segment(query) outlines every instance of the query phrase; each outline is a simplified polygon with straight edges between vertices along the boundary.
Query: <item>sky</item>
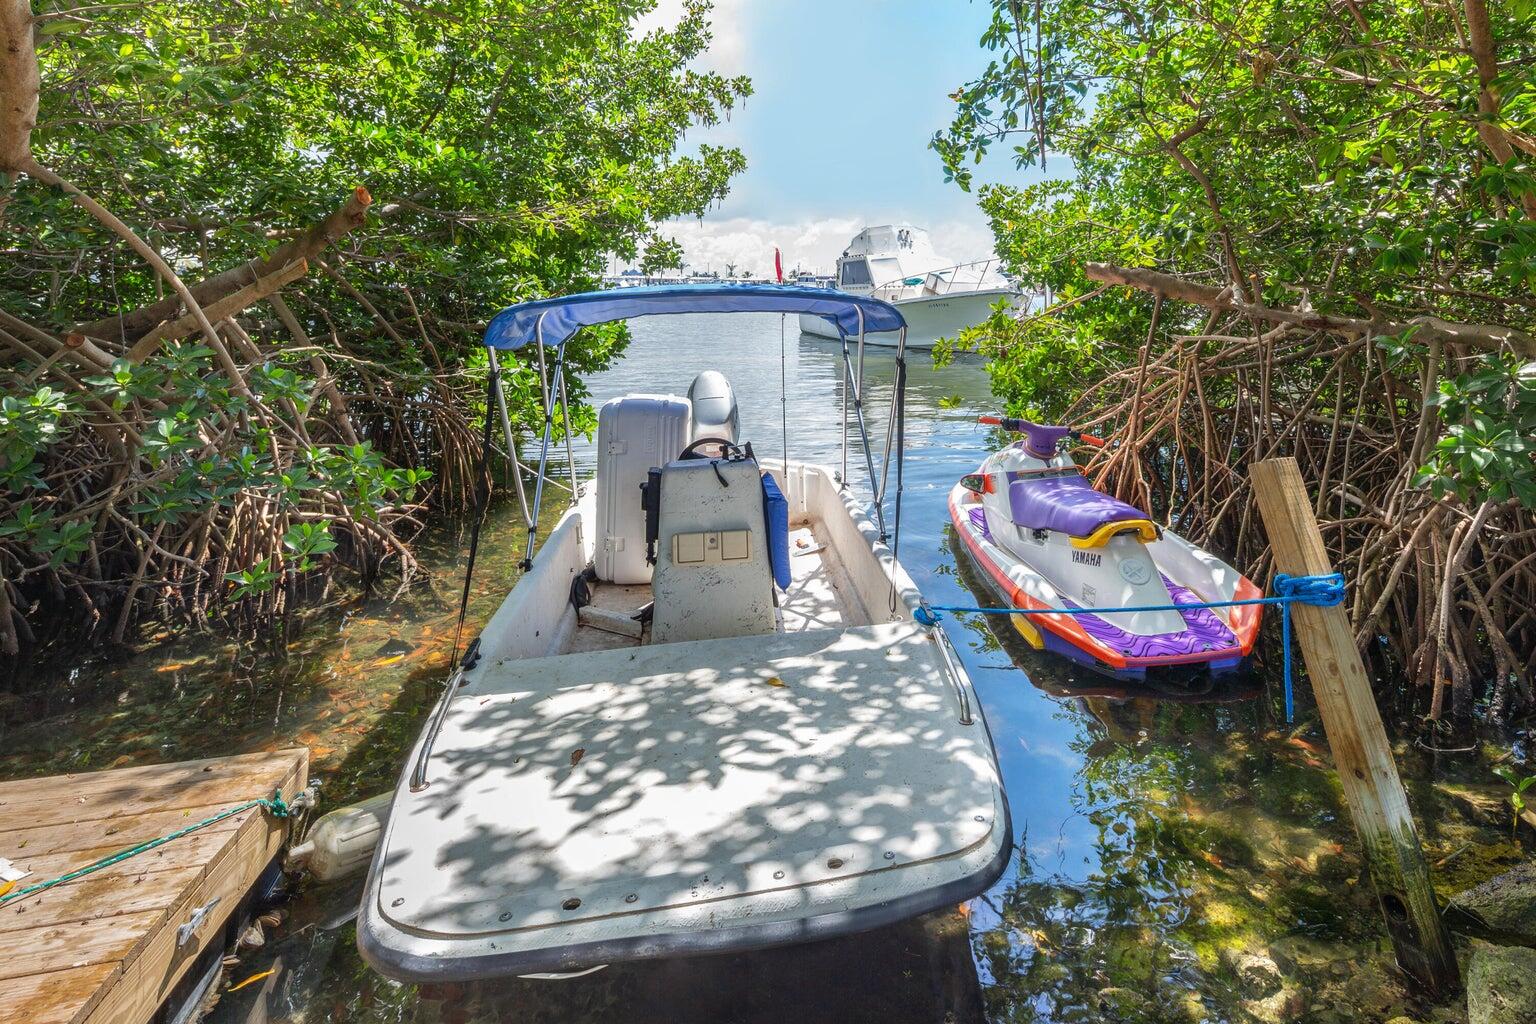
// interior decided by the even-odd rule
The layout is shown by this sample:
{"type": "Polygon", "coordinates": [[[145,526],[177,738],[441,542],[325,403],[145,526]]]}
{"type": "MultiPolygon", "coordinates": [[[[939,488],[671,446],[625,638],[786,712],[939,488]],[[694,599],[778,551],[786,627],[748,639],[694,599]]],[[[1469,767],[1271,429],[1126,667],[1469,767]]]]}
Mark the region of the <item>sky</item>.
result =
{"type": "MultiPolygon", "coordinates": [[[[724,271],[728,262],[761,275],[771,274],[773,245],[782,248],[786,273],[796,267],[830,273],[837,256],[865,225],[906,222],[929,229],[938,252],[959,262],[992,256],[992,239],[974,196],[944,181],[942,166],[927,144],[933,132],[947,125],[954,108],[948,94],[980,73],[992,56],[978,44],[991,10],[986,0],[714,0],[713,44],[701,68],[751,77],[755,93],[723,125],[691,131],[687,144],[735,145],[746,154],[748,169],[733,181],[730,197],[703,218],[667,222],[661,231],[683,243],[689,269],[724,271]]],[[[1006,157],[993,158],[977,180],[1024,180],[1006,157]]],[[[677,20],[680,0],[662,0],[637,30],[677,20]]]]}

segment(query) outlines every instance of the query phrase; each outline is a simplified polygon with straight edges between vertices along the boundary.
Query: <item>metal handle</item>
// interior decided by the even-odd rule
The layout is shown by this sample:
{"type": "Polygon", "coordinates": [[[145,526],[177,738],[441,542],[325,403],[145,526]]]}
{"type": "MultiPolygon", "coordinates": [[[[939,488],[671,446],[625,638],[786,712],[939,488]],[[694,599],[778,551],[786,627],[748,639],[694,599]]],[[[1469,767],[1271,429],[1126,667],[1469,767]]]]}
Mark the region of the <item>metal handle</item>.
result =
{"type": "Polygon", "coordinates": [[[960,710],[958,720],[963,725],[971,725],[974,721],[968,689],[965,684],[966,677],[958,666],[958,658],[950,640],[942,626],[936,625],[930,627],[930,633],[940,653],[955,690],[960,710]]]}
{"type": "Polygon", "coordinates": [[[220,897],[215,897],[207,903],[193,910],[186,921],[177,928],[176,937],[177,948],[183,947],[192,940],[198,929],[211,911],[220,901],[220,897]]]}
{"type": "Polygon", "coordinates": [[[417,756],[410,778],[410,790],[415,792],[425,788],[427,784],[426,772],[433,745],[444,720],[454,692],[463,681],[464,669],[460,666],[450,677],[430,722],[420,750],[417,756]]]}

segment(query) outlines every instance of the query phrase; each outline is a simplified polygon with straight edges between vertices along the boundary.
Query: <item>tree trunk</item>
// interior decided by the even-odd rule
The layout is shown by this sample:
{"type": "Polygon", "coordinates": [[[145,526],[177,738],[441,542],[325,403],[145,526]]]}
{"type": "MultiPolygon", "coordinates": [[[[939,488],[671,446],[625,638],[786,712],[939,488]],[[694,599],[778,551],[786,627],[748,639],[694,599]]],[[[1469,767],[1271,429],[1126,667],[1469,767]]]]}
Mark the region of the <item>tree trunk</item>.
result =
{"type": "Polygon", "coordinates": [[[40,78],[34,43],[34,31],[30,0],[0,0],[0,172],[12,175],[21,172],[31,156],[30,141],[39,108],[40,78]]]}

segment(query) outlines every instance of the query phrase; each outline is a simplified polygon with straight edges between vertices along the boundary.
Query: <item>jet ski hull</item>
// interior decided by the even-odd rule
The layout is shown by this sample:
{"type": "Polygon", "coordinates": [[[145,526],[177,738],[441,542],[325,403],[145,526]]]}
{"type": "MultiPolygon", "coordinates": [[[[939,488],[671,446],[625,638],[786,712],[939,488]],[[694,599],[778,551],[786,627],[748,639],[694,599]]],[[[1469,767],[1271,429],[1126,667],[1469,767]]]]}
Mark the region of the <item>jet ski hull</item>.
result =
{"type": "MultiPolygon", "coordinates": [[[[1175,612],[1183,621],[1182,628],[1155,633],[1131,632],[1115,624],[1116,615],[1109,605],[1102,605],[1103,614],[1036,614],[1011,616],[1013,625],[1032,647],[1053,653],[1122,680],[1144,680],[1148,669],[1181,666],[1201,666],[1216,674],[1242,669],[1257,637],[1261,605],[1175,612]]],[[[1083,605],[1066,596],[1061,578],[1026,560],[993,537],[981,497],[958,484],[949,495],[950,518],[968,558],[1001,605],[1034,612],[1083,609],[1083,605]]],[[[1171,604],[1260,598],[1259,589],[1240,574],[1165,530],[1161,539],[1143,546],[1163,579],[1171,604]],[[1191,571],[1191,567],[1212,566],[1210,572],[1191,571]],[[1159,548],[1174,558],[1158,559],[1159,548]]]]}

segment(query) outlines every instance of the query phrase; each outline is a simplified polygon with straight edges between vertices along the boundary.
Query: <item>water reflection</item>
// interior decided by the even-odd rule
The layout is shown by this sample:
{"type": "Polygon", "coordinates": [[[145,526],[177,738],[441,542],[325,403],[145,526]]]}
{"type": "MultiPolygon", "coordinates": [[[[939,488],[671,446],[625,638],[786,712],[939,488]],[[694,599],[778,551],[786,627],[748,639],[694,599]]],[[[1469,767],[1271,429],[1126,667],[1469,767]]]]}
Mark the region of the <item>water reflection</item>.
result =
{"type": "MultiPolygon", "coordinates": [[[[236,983],[270,968],[275,973],[223,998],[212,1019],[226,1024],[273,1021],[875,1021],[1133,1021],[1382,1020],[1409,1005],[1397,981],[1306,695],[1295,729],[1278,720],[1261,675],[1213,693],[1137,692],[1035,651],[976,617],[953,616],[951,632],[977,687],[1002,763],[1020,849],[999,885],[968,907],[852,938],[748,955],[617,966],[580,980],[418,988],[385,982],[362,965],[348,919],[357,889],[314,887],[301,894],[267,944],[230,969],[236,983]]],[[[308,616],[308,626],[283,650],[236,648],[211,635],[159,643],[131,659],[94,653],[76,663],[38,671],[0,705],[0,778],[272,748],[297,740],[310,745],[331,806],[389,788],[438,690],[449,655],[463,536],[445,528],[424,539],[420,560],[431,573],[394,602],[346,597],[308,616]]],[[[801,338],[775,315],[701,316],[637,320],[628,357],[588,383],[596,400],[632,391],[685,393],[695,370],[713,366],[730,376],[741,402],[742,432],[766,461],[780,456],[786,415],[792,457],[839,465],[841,355],[834,344],[801,338]]],[[[973,420],[991,405],[983,366],[964,361],[936,371],[918,354],[910,374],[901,559],[934,603],[975,603],[949,543],[945,495],[957,476],[973,470],[993,438],[973,420]]],[[[1474,783],[1446,786],[1442,768],[1408,751],[1403,762],[1433,861],[1466,847],[1440,878],[1451,886],[1477,880],[1517,857],[1497,808],[1490,817],[1474,783]]],[[[483,543],[469,618],[482,623],[513,583],[522,533],[512,506],[495,512],[483,543]]],[[[881,438],[891,382],[890,353],[871,350],[866,360],[871,427],[881,438]]],[[[590,473],[592,449],[577,447],[579,469],[590,473]]],[[[563,492],[551,488],[548,518],[558,514],[563,492]]],[[[862,482],[862,456],[853,452],[849,475],[862,482]]]]}
{"type": "Polygon", "coordinates": [[[971,953],[967,918],[959,911],[931,915],[860,936],[751,953],[612,966],[582,978],[564,981],[509,979],[483,983],[406,986],[390,983],[372,972],[355,952],[352,928],[302,914],[321,904],[345,905],[359,896],[360,886],[302,900],[279,940],[235,970],[235,980],[274,970],[259,983],[225,996],[210,1019],[227,1024],[288,1021],[409,1022],[460,1024],[476,1021],[688,1022],[781,1024],[786,1020],[947,1022],[977,1024],[985,1019],[984,1001],[971,953]]]}

